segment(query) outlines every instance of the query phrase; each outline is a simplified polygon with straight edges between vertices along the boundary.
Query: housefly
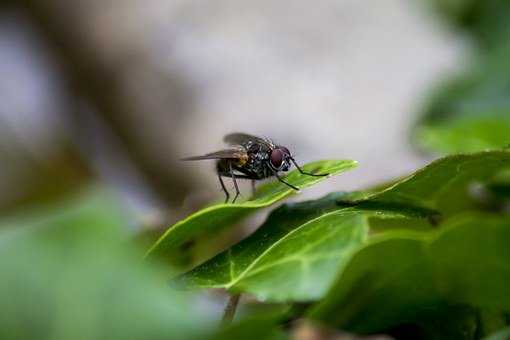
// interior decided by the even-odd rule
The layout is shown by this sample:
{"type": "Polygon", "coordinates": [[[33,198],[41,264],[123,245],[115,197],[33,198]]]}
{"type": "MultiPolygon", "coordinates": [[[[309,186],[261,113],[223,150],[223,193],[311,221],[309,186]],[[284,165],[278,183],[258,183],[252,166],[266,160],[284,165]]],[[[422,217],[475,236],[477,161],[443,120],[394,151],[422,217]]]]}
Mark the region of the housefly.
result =
{"type": "Polygon", "coordinates": [[[230,145],[230,148],[206,154],[201,156],[189,157],[181,160],[188,161],[207,160],[212,159],[217,160],[216,169],[218,178],[222,189],[226,195],[225,204],[229,201],[230,195],[223,180],[223,177],[231,178],[234,184],[235,190],[235,196],[231,203],[234,203],[240,194],[237,179],[248,179],[252,180],[252,186],[254,190],[255,181],[275,176],[280,182],[297,191],[298,188],[282,179],[279,173],[288,171],[292,162],[301,174],[312,176],[326,176],[329,174],[314,174],[306,172],[298,165],[288,148],[276,144],[267,138],[263,138],[243,133],[233,133],[225,136],[223,141],[230,145]]]}

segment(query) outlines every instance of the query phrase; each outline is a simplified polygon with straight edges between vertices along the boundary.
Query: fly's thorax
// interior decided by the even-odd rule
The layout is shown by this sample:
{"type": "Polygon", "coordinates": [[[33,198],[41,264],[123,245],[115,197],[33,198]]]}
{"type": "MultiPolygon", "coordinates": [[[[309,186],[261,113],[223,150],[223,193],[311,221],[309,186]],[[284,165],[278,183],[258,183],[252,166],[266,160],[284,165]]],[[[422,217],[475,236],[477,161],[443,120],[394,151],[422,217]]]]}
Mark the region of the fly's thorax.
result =
{"type": "Polygon", "coordinates": [[[261,179],[268,177],[266,167],[269,157],[270,150],[266,146],[256,142],[250,141],[242,145],[246,151],[247,156],[247,160],[242,166],[243,170],[247,173],[256,178],[261,179]]]}
{"type": "Polygon", "coordinates": [[[248,154],[243,154],[240,158],[236,160],[234,164],[237,166],[242,167],[246,165],[249,162],[250,158],[248,154]]]}

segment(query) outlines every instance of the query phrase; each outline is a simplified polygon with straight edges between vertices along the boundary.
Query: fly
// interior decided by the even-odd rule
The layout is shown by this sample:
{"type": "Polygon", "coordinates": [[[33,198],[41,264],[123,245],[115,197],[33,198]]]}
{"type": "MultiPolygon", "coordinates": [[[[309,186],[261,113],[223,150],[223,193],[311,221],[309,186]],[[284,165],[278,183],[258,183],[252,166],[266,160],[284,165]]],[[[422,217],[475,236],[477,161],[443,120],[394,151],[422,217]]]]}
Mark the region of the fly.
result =
{"type": "Polygon", "coordinates": [[[217,160],[216,169],[218,178],[222,189],[226,195],[225,204],[229,201],[230,195],[224,183],[223,177],[227,177],[232,179],[236,192],[232,203],[234,203],[240,194],[237,179],[248,179],[252,180],[252,188],[255,189],[255,181],[265,179],[273,176],[286,185],[294,190],[298,191],[298,188],[282,179],[279,173],[288,171],[291,165],[291,163],[295,165],[299,172],[304,175],[319,177],[326,176],[329,174],[313,174],[302,170],[295,160],[288,148],[284,146],[277,145],[267,138],[263,138],[243,133],[233,133],[225,136],[224,141],[230,145],[230,148],[206,154],[201,156],[189,157],[181,160],[188,161],[205,160],[212,159],[217,160]]]}

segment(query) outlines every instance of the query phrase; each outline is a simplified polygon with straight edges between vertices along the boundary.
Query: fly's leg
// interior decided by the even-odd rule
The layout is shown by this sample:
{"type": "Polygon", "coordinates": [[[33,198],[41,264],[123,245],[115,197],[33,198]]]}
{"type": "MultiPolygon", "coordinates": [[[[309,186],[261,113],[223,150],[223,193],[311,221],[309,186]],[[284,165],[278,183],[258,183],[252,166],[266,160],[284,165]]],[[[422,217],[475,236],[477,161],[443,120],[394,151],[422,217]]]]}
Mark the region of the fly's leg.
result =
{"type": "Polygon", "coordinates": [[[236,195],[232,203],[234,203],[240,194],[240,192],[236,179],[253,179],[253,177],[245,175],[239,174],[235,174],[231,169],[230,171],[231,167],[229,164],[226,171],[222,169],[218,169],[218,178],[220,182],[222,189],[224,192],[226,196],[225,201],[225,203],[228,203],[230,196],[230,195],[226,187],[222,177],[227,177],[232,178],[236,191],[236,195]]]}
{"type": "Polygon", "coordinates": [[[225,202],[223,203],[227,203],[229,200],[230,195],[228,191],[220,174],[218,174],[218,178],[220,182],[222,190],[224,191],[226,197],[225,198],[225,202]]]}
{"type": "Polygon", "coordinates": [[[297,163],[294,158],[289,158],[296,167],[300,173],[306,175],[310,176],[319,177],[327,176],[330,174],[315,174],[303,171],[302,169],[297,163]]]}
{"type": "Polygon", "coordinates": [[[240,192],[237,181],[236,180],[236,176],[233,171],[231,162],[230,164],[229,162],[230,172],[230,173],[236,192],[236,194],[232,202],[233,203],[235,203],[236,200],[240,194],[240,192]]]}
{"type": "Polygon", "coordinates": [[[252,196],[254,196],[256,191],[255,179],[254,181],[252,178],[251,182],[252,190],[252,196]]]}
{"type": "Polygon", "coordinates": [[[288,183],[281,178],[278,174],[277,172],[274,172],[275,177],[282,183],[297,191],[300,191],[300,189],[289,183],[288,183]]]}

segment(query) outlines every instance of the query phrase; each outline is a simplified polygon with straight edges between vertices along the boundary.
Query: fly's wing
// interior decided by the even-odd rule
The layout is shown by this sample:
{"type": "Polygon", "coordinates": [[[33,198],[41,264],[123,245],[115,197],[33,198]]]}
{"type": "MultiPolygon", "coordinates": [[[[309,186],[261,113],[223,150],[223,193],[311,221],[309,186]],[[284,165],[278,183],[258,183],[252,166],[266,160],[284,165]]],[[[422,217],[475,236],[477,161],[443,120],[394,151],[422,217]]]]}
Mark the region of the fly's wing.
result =
{"type": "Polygon", "coordinates": [[[250,141],[265,145],[271,148],[272,147],[272,143],[268,140],[263,138],[248,134],[244,133],[233,133],[226,135],[223,140],[227,143],[231,145],[244,145],[248,142],[250,141]]]}
{"type": "Polygon", "coordinates": [[[246,151],[239,149],[227,149],[214,152],[199,156],[189,157],[181,159],[183,161],[209,160],[210,159],[227,159],[238,160],[245,159],[247,156],[246,151]]]}

